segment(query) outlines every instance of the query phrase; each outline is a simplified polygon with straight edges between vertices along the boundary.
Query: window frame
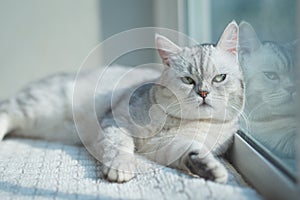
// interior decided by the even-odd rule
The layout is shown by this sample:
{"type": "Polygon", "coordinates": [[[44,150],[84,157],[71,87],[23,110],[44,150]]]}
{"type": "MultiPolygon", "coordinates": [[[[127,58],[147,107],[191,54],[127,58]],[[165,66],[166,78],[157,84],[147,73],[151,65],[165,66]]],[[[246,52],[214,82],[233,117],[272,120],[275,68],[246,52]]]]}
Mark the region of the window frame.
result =
{"type": "Polygon", "coordinates": [[[233,144],[231,148],[228,152],[228,156],[229,160],[237,170],[243,177],[248,182],[261,194],[268,199],[297,199],[300,193],[298,184],[296,179],[289,176],[277,166],[272,162],[265,157],[257,148],[255,144],[252,139],[242,132],[238,131],[234,136],[234,140],[233,144]]]}
{"type": "MultiPolygon", "coordinates": [[[[234,141],[232,146],[226,154],[229,160],[232,164],[248,183],[252,186],[264,197],[268,199],[297,199],[300,195],[300,175],[299,171],[300,167],[300,163],[298,159],[298,166],[297,177],[292,177],[284,170],[282,166],[277,165],[267,156],[267,153],[263,153],[263,148],[259,150],[259,145],[255,144],[255,140],[250,137],[241,131],[234,134],[234,141]]],[[[211,41],[211,26],[209,21],[211,20],[211,0],[191,0],[184,3],[180,0],[178,0],[178,10],[182,9],[183,11],[177,13],[184,13],[185,20],[180,20],[185,22],[186,26],[181,26],[186,28],[180,31],[185,33],[197,41],[211,41]],[[195,18],[199,18],[200,13],[200,19],[196,21],[195,18]]],[[[299,147],[298,156],[300,159],[300,149],[299,147]]],[[[298,7],[300,11],[300,3],[297,4],[298,7]]],[[[300,140],[299,133],[298,135],[298,140],[300,140]]],[[[300,88],[299,86],[298,91],[300,92],[300,88]]],[[[300,54],[298,51],[299,56],[300,58],[300,54]]],[[[300,101],[299,104],[300,109],[300,101]]],[[[300,21],[299,26],[300,28],[300,21]]]]}

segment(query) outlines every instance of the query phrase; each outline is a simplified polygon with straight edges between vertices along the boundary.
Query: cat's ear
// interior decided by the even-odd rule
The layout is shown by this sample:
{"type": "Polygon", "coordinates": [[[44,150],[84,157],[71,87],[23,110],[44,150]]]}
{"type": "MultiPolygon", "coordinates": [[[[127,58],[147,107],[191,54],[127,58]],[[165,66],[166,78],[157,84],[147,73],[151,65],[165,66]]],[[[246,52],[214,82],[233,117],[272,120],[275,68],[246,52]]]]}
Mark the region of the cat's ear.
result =
{"type": "Polygon", "coordinates": [[[294,61],[298,60],[299,43],[299,39],[298,39],[296,40],[295,40],[291,42],[285,44],[284,47],[287,51],[293,60],[294,61]]]}
{"type": "Polygon", "coordinates": [[[239,49],[240,53],[244,54],[245,53],[251,53],[254,51],[255,51],[260,48],[262,44],[261,43],[255,31],[251,25],[247,22],[244,21],[240,23],[239,27],[240,31],[239,36],[239,49]]]}
{"type": "Polygon", "coordinates": [[[169,61],[168,59],[171,54],[175,54],[182,50],[180,47],[175,44],[170,40],[162,35],[156,34],[155,37],[156,47],[161,58],[163,63],[169,66],[169,61]]]}
{"type": "Polygon", "coordinates": [[[232,21],[232,22],[228,24],[218,42],[217,47],[235,55],[237,55],[238,46],[238,42],[239,28],[236,22],[234,21],[232,21]]]}
{"type": "Polygon", "coordinates": [[[291,42],[287,43],[284,45],[286,49],[291,50],[296,50],[298,48],[299,44],[299,39],[297,39],[291,42]]]}

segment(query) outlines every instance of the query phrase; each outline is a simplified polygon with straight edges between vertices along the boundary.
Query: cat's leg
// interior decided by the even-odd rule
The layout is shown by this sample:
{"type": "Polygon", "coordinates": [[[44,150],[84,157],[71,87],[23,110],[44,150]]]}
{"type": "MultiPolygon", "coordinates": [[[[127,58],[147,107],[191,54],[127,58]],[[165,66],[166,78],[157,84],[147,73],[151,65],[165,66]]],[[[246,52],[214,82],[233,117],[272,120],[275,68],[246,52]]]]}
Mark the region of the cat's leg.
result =
{"type": "Polygon", "coordinates": [[[155,139],[149,140],[145,145],[144,143],[143,148],[140,152],[145,156],[154,161],[166,166],[168,166],[179,169],[200,177],[220,183],[226,183],[228,177],[228,173],[225,167],[204,145],[199,142],[184,138],[179,137],[172,140],[173,141],[167,140],[163,141],[160,139],[155,139]]]}
{"type": "Polygon", "coordinates": [[[179,163],[179,166],[184,166],[193,174],[195,174],[206,179],[214,181],[220,183],[226,183],[228,178],[228,173],[226,169],[222,163],[210,153],[208,153],[205,155],[202,154],[206,151],[202,149],[193,149],[195,150],[190,150],[184,157],[184,163],[179,163]]]}
{"type": "Polygon", "coordinates": [[[12,100],[13,99],[10,99],[0,102],[0,140],[1,140],[10,132],[18,127],[18,121],[16,116],[20,115],[20,113],[16,113],[12,112],[12,107],[14,106],[12,100]]]}
{"type": "Polygon", "coordinates": [[[44,139],[51,141],[56,141],[63,142],[67,144],[80,144],[80,143],[73,120],[72,105],[72,81],[70,80],[61,81],[57,80],[57,75],[52,78],[47,78],[29,85],[20,91],[13,97],[0,102],[0,138],[4,137],[7,134],[12,132],[16,135],[26,137],[44,139]]]}
{"type": "Polygon", "coordinates": [[[1,113],[0,111],[0,142],[4,137],[9,131],[10,129],[10,120],[7,114],[3,112],[1,113]]]}
{"type": "Polygon", "coordinates": [[[138,169],[136,168],[143,162],[137,158],[134,153],[135,148],[133,138],[128,134],[119,128],[112,126],[108,126],[102,130],[100,136],[99,134],[98,139],[93,142],[91,146],[93,148],[92,152],[96,154],[95,157],[103,164],[102,173],[105,178],[110,181],[115,182],[124,182],[128,181],[134,177],[138,169]]]}
{"type": "MultiPolygon", "coordinates": [[[[1,102],[0,103],[0,137],[1,141],[7,134],[13,132],[18,135],[23,136],[32,136],[27,134],[31,133],[29,132],[23,131],[24,129],[28,130],[32,130],[34,126],[36,120],[37,112],[35,112],[39,106],[39,102],[33,102],[31,98],[26,98],[27,92],[21,91],[18,95],[12,98],[7,99],[1,102]]],[[[41,109],[40,113],[44,112],[41,109]]]]}

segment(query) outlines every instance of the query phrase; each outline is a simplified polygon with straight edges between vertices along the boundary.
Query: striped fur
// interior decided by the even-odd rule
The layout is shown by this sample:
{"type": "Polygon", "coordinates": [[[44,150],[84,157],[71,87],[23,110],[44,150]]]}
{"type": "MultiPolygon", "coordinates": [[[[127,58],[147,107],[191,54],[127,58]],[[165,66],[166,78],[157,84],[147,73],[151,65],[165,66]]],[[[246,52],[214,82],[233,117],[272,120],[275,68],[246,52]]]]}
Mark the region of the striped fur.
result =
{"type": "Polygon", "coordinates": [[[32,84],[18,94],[0,105],[0,137],[12,131],[19,135],[71,143],[79,143],[80,141],[76,133],[76,127],[79,132],[81,140],[91,153],[104,164],[102,171],[104,176],[111,181],[122,182],[130,180],[138,172],[146,167],[137,153],[160,164],[180,169],[188,173],[221,183],[226,182],[228,175],[226,169],[216,157],[225,152],[231,143],[233,134],[238,130],[237,122],[244,105],[244,83],[236,52],[238,44],[238,25],[233,21],[225,29],[217,45],[206,44],[189,47],[179,47],[163,36],[156,35],[157,48],[165,67],[163,71],[159,73],[152,69],[134,69],[129,73],[129,69],[124,67],[111,67],[106,70],[99,82],[100,88],[97,92],[95,101],[97,115],[101,130],[93,129],[90,118],[94,116],[92,102],[88,101],[87,94],[90,90],[91,80],[97,80],[97,72],[91,71],[77,77],[76,84],[83,86],[78,96],[75,102],[72,91],[75,75],[54,76],[32,84]],[[191,84],[184,83],[185,77],[189,77],[195,82],[191,84]],[[214,80],[221,75],[224,79],[220,81],[214,80]],[[73,124],[73,116],[80,116],[74,120],[78,123],[73,124]],[[207,96],[202,96],[204,89],[207,96]],[[117,82],[120,88],[115,88],[117,82]]]}

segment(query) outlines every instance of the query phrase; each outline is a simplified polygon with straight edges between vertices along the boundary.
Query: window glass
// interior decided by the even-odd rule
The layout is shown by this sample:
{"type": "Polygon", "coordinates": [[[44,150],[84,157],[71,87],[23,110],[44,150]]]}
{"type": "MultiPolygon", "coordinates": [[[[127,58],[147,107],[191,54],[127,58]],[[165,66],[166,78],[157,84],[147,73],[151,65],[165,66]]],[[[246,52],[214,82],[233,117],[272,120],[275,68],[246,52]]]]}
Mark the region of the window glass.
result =
{"type": "MultiPolygon", "coordinates": [[[[244,72],[246,87],[246,98],[245,111],[241,118],[241,130],[250,138],[271,158],[291,174],[296,174],[296,164],[295,159],[296,147],[295,143],[296,139],[296,124],[297,126],[295,103],[296,105],[296,85],[297,79],[296,74],[297,37],[296,14],[297,4],[296,0],[283,1],[279,0],[253,0],[249,1],[231,0],[213,0],[208,2],[210,5],[210,15],[208,19],[210,22],[211,42],[216,42],[226,25],[234,19],[240,24],[240,41],[239,59],[244,72]]],[[[195,21],[197,16],[193,16],[195,21]]]]}

